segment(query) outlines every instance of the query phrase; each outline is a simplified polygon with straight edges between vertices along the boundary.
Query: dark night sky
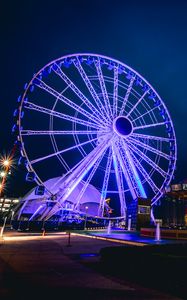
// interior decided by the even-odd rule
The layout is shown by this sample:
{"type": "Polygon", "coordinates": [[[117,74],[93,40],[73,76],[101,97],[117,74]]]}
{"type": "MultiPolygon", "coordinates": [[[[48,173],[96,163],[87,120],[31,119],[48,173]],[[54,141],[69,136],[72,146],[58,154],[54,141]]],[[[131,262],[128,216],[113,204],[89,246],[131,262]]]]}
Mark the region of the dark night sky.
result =
{"type": "MultiPolygon", "coordinates": [[[[0,98],[1,102],[0,135],[0,152],[11,150],[14,140],[11,131],[13,120],[12,114],[17,104],[16,100],[18,95],[22,92],[24,84],[31,80],[33,74],[50,61],[66,54],[81,52],[90,52],[106,55],[122,61],[136,70],[150,82],[164,101],[172,117],[176,133],[178,148],[178,158],[174,181],[179,181],[187,176],[187,92],[187,1],[117,1],[80,1],[64,0],[58,1],[52,1],[1,1],[0,14],[1,47],[0,98]]],[[[10,180],[8,189],[10,194],[24,194],[31,186],[25,183],[23,171],[17,170],[10,180]]]]}

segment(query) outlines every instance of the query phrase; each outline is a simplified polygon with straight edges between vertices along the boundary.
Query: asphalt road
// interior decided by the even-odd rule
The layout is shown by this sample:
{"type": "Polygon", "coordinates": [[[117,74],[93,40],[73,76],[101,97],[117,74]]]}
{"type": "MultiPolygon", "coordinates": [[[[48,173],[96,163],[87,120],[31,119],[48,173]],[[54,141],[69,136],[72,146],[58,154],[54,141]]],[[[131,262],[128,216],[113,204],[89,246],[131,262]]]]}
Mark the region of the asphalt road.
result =
{"type": "MultiPolygon", "coordinates": [[[[181,299],[157,291],[115,278],[101,272],[99,266],[100,262],[99,252],[101,248],[109,246],[120,246],[121,244],[78,236],[71,235],[70,242],[68,239],[68,235],[50,234],[43,236],[39,234],[27,236],[16,232],[8,232],[0,242],[0,299],[53,299],[57,297],[60,299],[75,299],[100,300],[137,299],[174,300],[181,299]]],[[[128,270],[123,271],[128,273],[128,270]]]]}

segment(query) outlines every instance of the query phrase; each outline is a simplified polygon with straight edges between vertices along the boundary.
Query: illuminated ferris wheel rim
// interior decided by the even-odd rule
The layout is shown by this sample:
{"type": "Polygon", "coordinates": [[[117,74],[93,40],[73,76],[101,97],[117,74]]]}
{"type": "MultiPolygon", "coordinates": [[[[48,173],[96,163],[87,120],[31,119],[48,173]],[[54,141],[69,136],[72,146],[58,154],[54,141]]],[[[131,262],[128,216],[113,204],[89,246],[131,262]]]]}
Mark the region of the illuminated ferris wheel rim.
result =
{"type": "MultiPolygon", "coordinates": [[[[38,76],[44,69],[51,66],[55,63],[56,63],[65,59],[79,57],[84,56],[97,57],[108,60],[112,61],[117,64],[121,65],[129,70],[133,73],[134,73],[148,85],[150,86],[152,90],[157,96],[161,101],[161,98],[157,92],[153,87],[141,74],[136,71],[131,67],[124,63],[120,61],[104,55],[100,54],[95,54],[91,53],[87,52],[89,53],[80,53],[70,54],[62,56],[59,58],[55,59],[47,64],[36,73],[35,72],[34,76],[30,82],[29,82],[28,86],[32,84],[34,78],[38,76]]],[[[26,91],[23,95],[23,99],[26,93],[26,91]]],[[[170,117],[170,115],[167,109],[168,116],[169,115],[170,117]]],[[[165,108],[166,108],[164,104],[165,103],[162,103],[165,108]]]]}
{"type": "MultiPolygon", "coordinates": [[[[117,64],[121,65],[129,70],[134,74],[144,81],[147,85],[151,87],[151,89],[162,103],[163,107],[166,109],[167,113],[171,119],[169,112],[166,107],[164,103],[161,98],[157,92],[149,82],[139,73],[129,66],[122,62],[121,62],[118,60],[103,55],[90,53],[89,52],[87,53],[81,53],[69,54],[61,57],[57,59],[55,59],[47,64],[36,73],[35,73],[33,78],[32,79],[29,83],[27,88],[24,93],[21,102],[21,107],[25,96],[27,92],[28,87],[33,84],[33,79],[37,77],[42,71],[48,67],[52,66],[53,64],[63,60],[65,59],[78,57],[83,56],[97,57],[111,61],[112,61],[117,64]]],[[[175,135],[174,127],[173,130],[173,131],[175,135]]],[[[20,122],[20,117],[19,120],[20,122]]],[[[175,138],[176,140],[176,135],[175,138]]]]}
{"type": "MultiPolygon", "coordinates": [[[[20,134],[20,140],[22,144],[24,156],[27,158],[28,164],[28,170],[30,171],[34,171],[32,165],[25,149],[22,133],[21,124],[21,115],[22,107],[24,103],[26,95],[30,86],[32,85],[34,81],[41,73],[45,69],[68,59],[73,59],[77,60],[81,57],[85,60],[89,57],[95,58],[95,59],[100,61],[102,59],[105,61],[103,62],[108,64],[108,61],[123,67],[123,71],[126,75],[127,73],[126,69],[127,70],[131,72],[133,76],[138,78],[142,80],[150,89],[161,102],[162,106],[165,110],[166,113],[169,118],[170,123],[172,128],[173,137],[175,146],[175,153],[173,163],[173,171],[169,173],[170,177],[170,181],[173,174],[176,162],[176,142],[174,129],[171,120],[169,113],[165,105],[161,99],[159,95],[146,79],[144,79],[140,74],[130,67],[123,63],[119,61],[103,55],[94,54],[90,53],[76,53],[78,54],[74,54],[63,56],[62,57],[52,61],[45,66],[36,73],[28,85],[23,95],[21,102],[19,118],[20,134]]],[[[126,137],[131,136],[131,133],[133,133],[133,125],[131,121],[128,117],[124,116],[117,116],[113,122],[113,129],[117,135],[121,136],[122,137],[126,137]],[[121,134],[121,132],[117,129],[116,124],[119,119],[120,119],[125,122],[130,124],[130,129],[128,133],[129,134],[121,134]]],[[[37,180],[38,178],[38,183],[43,183],[43,182],[38,175],[37,173],[36,175],[37,180]]],[[[159,198],[161,197],[162,193],[162,191],[159,196],[159,198]]],[[[158,200],[158,196],[157,199],[155,200],[158,200]]]]}

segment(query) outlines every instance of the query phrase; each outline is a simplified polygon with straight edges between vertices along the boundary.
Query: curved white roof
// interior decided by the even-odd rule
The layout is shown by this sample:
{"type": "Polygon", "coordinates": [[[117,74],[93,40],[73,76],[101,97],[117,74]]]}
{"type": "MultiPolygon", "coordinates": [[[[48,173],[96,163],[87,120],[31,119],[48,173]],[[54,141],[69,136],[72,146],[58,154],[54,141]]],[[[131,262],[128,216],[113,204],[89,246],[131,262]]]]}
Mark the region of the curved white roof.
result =
{"type": "MultiPolygon", "coordinates": [[[[88,202],[97,203],[99,204],[101,195],[100,194],[100,193],[93,185],[89,184],[82,197],[80,200],[80,204],[83,204],[88,202]]],[[[44,183],[44,184],[46,188],[52,192],[54,194],[60,189],[58,188],[62,188],[62,177],[57,177],[49,179],[44,183]]],[[[46,190],[43,196],[35,195],[35,188],[34,188],[28,192],[22,199],[23,200],[37,200],[47,198],[51,195],[46,190]]],[[[77,200],[77,198],[83,186],[84,182],[85,181],[81,181],[76,187],[66,200],[70,202],[75,204],[77,200]]]]}

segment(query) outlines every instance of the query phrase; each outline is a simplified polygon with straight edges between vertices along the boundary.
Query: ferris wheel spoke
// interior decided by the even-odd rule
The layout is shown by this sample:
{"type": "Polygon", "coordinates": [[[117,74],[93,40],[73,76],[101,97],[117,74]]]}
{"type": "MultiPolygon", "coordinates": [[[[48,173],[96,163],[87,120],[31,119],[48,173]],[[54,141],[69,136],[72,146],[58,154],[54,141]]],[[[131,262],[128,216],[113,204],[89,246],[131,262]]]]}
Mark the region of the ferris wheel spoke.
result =
{"type": "MultiPolygon", "coordinates": [[[[86,74],[86,73],[83,68],[78,58],[78,56],[75,62],[74,60],[74,64],[77,69],[79,72],[83,80],[96,104],[100,112],[102,113],[103,117],[103,118],[108,117],[107,112],[101,101],[94,88],[91,82],[86,74]]],[[[109,119],[108,122],[110,121],[109,119]]]]}
{"type": "Polygon", "coordinates": [[[124,114],[126,104],[128,100],[129,96],[131,92],[132,87],[135,79],[135,77],[132,77],[131,79],[125,95],[122,105],[121,109],[119,114],[120,116],[124,114]]]}
{"type": "Polygon", "coordinates": [[[108,95],[106,88],[105,81],[103,75],[103,73],[101,67],[100,59],[98,59],[95,63],[95,65],[96,67],[99,80],[102,93],[105,104],[105,105],[107,112],[108,115],[111,119],[112,117],[112,112],[110,103],[108,95]]]}
{"type": "Polygon", "coordinates": [[[127,142],[129,148],[137,154],[138,154],[138,156],[148,163],[151,167],[159,173],[161,174],[161,176],[165,178],[167,174],[164,170],[160,167],[151,159],[145,154],[141,151],[134,145],[131,143],[127,142]]]}
{"type": "Polygon", "coordinates": [[[74,209],[76,210],[78,207],[81,199],[86,190],[89,185],[89,184],[100,164],[106,151],[106,149],[104,153],[103,151],[103,153],[98,159],[93,166],[93,168],[90,173],[81,190],[79,194],[78,193],[77,202],[74,209]]]}
{"type": "Polygon", "coordinates": [[[169,122],[158,122],[160,123],[156,123],[144,125],[135,127],[133,127],[133,130],[143,129],[148,128],[160,126],[165,125],[169,122]]]}
{"type": "Polygon", "coordinates": [[[80,124],[86,126],[87,126],[102,130],[101,129],[102,127],[97,124],[93,123],[89,121],[86,121],[76,117],[65,114],[52,110],[46,108],[32,103],[30,102],[26,102],[24,108],[31,110],[37,111],[55,117],[72,122],[80,124]]]}
{"type": "MultiPolygon", "coordinates": [[[[54,72],[65,82],[68,86],[82,101],[90,110],[91,111],[95,113],[99,118],[98,117],[98,121],[103,119],[103,117],[102,115],[88,99],[80,90],[69,78],[62,70],[58,65],[58,64],[55,63],[55,65],[53,67],[54,72]]],[[[104,123],[106,123],[106,120],[103,120],[104,123]]]]}
{"type": "Polygon", "coordinates": [[[132,179],[128,171],[128,166],[127,168],[125,157],[122,155],[121,155],[120,151],[117,146],[113,143],[113,148],[116,155],[117,159],[119,162],[120,166],[122,170],[126,181],[132,196],[132,197],[134,201],[137,197],[137,195],[135,191],[135,187],[134,187],[132,182],[131,179],[132,179]]]}
{"type": "MultiPolygon", "coordinates": [[[[67,163],[63,157],[59,156],[58,157],[59,161],[61,162],[64,169],[64,170],[68,171],[70,169],[67,163]]],[[[54,135],[51,135],[50,137],[52,144],[53,148],[55,152],[58,151],[58,148],[54,135]]],[[[50,116],[50,128],[53,128],[53,118],[54,117],[50,116]]]]}
{"type": "Polygon", "coordinates": [[[113,96],[113,116],[116,117],[117,117],[118,107],[118,67],[114,67],[114,81],[113,96]]]}
{"type": "Polygon", "coordinates": [[[43,130],[37,131],[33,130],[29,130],[23,129],[25,130],[20,130],[21,134],[24,135],[55,135],[81,135],[94,134],[98,134],[98,131],[96,130],[90,131],[92,130],[86,130],[88,131],[84,130],[77,130],[71,131],[73,130],[67,131],[55,130],[41,131],[43,130]]]}
{"type": "Polygon", "coordinates": [[[168,138],[156,136],[147,135],[135,133],[131,133],[133,134],[131,136],[135,138],[139,138],[151,140],[154,140],[162,142],[170,142],[175,140],[172,138],[168,138]]]}
{"type": "Polygon", "coordinates": [[[163,152],[148,145],[136,139],[130,138],[129,137],[129,141],[134,145],[137,145],[145,149],[150,151],[155,154],[165,158],[166,160],[170,160],[171,157],[169,157],[171,156],[163,152]]]}
{"type": "Polygon", "coordinates": [[[123,181],[121,169],[117,159],[116,154],[114,150],[114,148],[112,145],[112,153],[114,169],[116,178],[116,182],[118,187],[119,194],[120,204],[121,215],[124,215],[125,217],[126,209],[127,209],[126,204],[125,196],[124,189],[123,181]]]}
{"type": "Polygon", "coordinates": [[[156,111],[157,107],[155,107],[147,111],[143,114],[142,114],[136,118],[131,121],[134,122],[144,117],[148,114],[153,113],[155,109],[156,111]]]}
{"type": "MultiPolygon", "coordinates": [[[[162,192],[159,192],[159,198],[157,195],[157,198],[154,197],[151,202],[152,207],[156,202],[157,204],[158,199],[162,196],[162,192]]],[[[160,190],[164,190],[164,189],[163,185],[160,190]]]]}
{"type": "Polygon", "coordinates": [[[110,142],[111,138],[109,135],[105,140],[97,145],[87,156],[83,158],[81,162],[75,170],[67,178],[65,182],[65,185],[67,185],[75,178],[79,177],[80,173],[82,173],[83,170],[84,172],[84,177],[87,173],[89,169],[90,170],[91,167],[89,166],[93,166],[95,162],[102,154],[105,150],[106,149],[107,149],[110,142]],[[96,156],[98,158],[95,160],[96,156]],[[88,167],[88,170],[85,168],[88,167]]]}
{"type": "Polygon", "coordinates": [[[107,161],[106,166],[103,182],[101,194],[100,204],[99,205],[98,214],[99,216],[103,216],[104,214],[105,199],[106,199],[108,184],[110,175],[112,160],[112,155],[111,146],[109,149],[109,153],[107,161]]]}
{"type": "Polygon", "coordinates": [[[135,156],[132,150],[130,148],[129,150],[134,161],[134,163],[138,170],[139,170],[143,177],[149,185],[155,194],[158,193],[159,189],[154,182],[150,176],[142,165],[139,161],[135,156]]]}
{"type": "Polygon", "coordinates": [[[58,186],[63,185],[64,179],[70,175],[77,167],[78,169],[78,167],[82,162],[84,159],[84,158],[80,161],[72,168],[71,169],[69,168],[65,174],[58,179],[60,180],[57,180],[54,184],[53,186],[52,184],[51,190],[52,188],[52,191],[55,186],[60,187],[58,186]]]}
{"type": "Polygon", "coordinates": [[[93,121],[102,126],[102,124],[100,120],[93,115],[89,113],[89,112],[85,110],[75,103],[51,87],[38,78],[37,79],[37,83],[35,83],[35,85],[43,90],[44,90],[50,94],[55,97],[60,101],[67,105],[68,106],[72,108],[76,111],[87,117],[89,119],[93,121]]]}
{"type": "Polygon", "coordinates": [[[127,117],[129,117],[139,104],[144,98],[149,91],[150,90],[146,90],[144,93],[139,99],[136,103],[131,109],[126,116],[127,117]]]}
{"type": "Polygon", "coordinates": [[[41,157],[37,159],[31,161],[31,164],[34,164],[42,161],[53,157],[69,151],[74,150],[78,148],[88,144],[97,140],[99,138],[96,138],[89,140],[85,142],[79,144],[65,149],[55,152],[46,156],[41,157]]]}
{"type": "Polygon", "coordinates": [[[60,207],[67,198],[73,191],[80,182],[86,175],[96,162],[98,159],[108,147],[110,143],[110,138],[106,141],[104,141],[91,151],[88,155],[73,173],[68,176],[68,177],[63,184],[63,190],[62,194],[60,193],[57,204],[50,211],[45,218],[45,220],[49,219],[52,216],[58,211],[60,210],[60,207]]]}

